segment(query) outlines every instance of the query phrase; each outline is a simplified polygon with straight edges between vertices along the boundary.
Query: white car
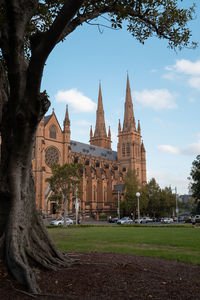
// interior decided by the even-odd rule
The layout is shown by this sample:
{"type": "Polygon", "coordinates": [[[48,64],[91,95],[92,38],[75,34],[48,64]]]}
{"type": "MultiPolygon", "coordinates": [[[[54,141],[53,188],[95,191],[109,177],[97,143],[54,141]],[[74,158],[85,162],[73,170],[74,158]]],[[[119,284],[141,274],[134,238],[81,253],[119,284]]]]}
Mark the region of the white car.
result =
{"type": "Polygon", "coordinates": [[[119,219],[117,222],[118,225],[127,224],[133,224],[133,220],[131,218],[127,217],[122,217],[124,218],[119,219]]]}
{"type": "MultiPolygon", "coordinates": [[[[64,225],[64,217],[61,217],[57,219],[50,222],[50,225],[56,225],[54,226],[60,225],[64,225]]],[[[66,223],[67,225],[71,225],[74,224],[73,220],[67,217],[66,219],[66,223]]]]}
{"type": "Polygon", "coordinates": [[[143,223],[145,223],[152,222],[153,220],[149,217],[142,217],[140,220],[141,225],[143,223]]]}
{"type": "Polygon", "coordinates": [[[171,218],[164,218],[162,221],[162,223],[167,224],[173,223],[173,219],[171,218]]]}

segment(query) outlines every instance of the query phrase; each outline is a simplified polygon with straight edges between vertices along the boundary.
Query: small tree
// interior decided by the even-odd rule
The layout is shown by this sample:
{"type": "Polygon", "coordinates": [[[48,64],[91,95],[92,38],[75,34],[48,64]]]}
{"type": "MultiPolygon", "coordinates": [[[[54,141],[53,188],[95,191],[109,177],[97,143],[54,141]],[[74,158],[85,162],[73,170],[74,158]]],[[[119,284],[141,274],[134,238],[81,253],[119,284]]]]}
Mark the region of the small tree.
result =
{"type": "Polygon", "coordinates": [[[138,192],[139,188],[139,184],[138,179],[136,175],[135,170],[128,170],[128,171],[125,178],[125,198],[124,196],[125,202],[124,200],[123,207],[124,213],[130,215],[133,211],[135,214],[137,206],[137,201],[136,192],[138,192]]]}
{"type": "Polygon", "coordinates": [[[160,197],[160,211],[164,216],[167,215],[172,215],[173,210],[175,209],[176,202],[176,198],[175,194],[172,193],[172,191],[171,187],[165,187],[165,188],[161,190],[160,197]]]}
{"type": "Polygon", "coordinates": [[[148,203],[147,210],[149,214],[150,215],[156,217],[154,216],[159,216],[160,197],[161,193],[161,189],[157,182],[156,182],[155,178],[153,178],[147,183],[146,187],[146,191],[147,193],[148,203]]]}
{"type": "Polygon", "coordinates": [[[63,166],[57,165],[52,165],[51,169],[52,171],[52,175],[51,177],[46,179],[47,183],[48,181],[51,189],[53,193],[53,198],[56,199],[60,202],[60,200],[62,201],[64,214],[64,227],[66,227],[66,216],[68,213],[67,209],[72,191],[73,187],[78,185],[80,181],[80,170],[83,166],[80,164],[64,164],[63,166]]]}
{"type": "Polygon", "coordinates": [[[192,181],[191,186],[192,193],[193,197],[197,200],[200,199],[200,156],[199,154],[193,162],[192,165],[191,173],[190,173],[192,181]]]}

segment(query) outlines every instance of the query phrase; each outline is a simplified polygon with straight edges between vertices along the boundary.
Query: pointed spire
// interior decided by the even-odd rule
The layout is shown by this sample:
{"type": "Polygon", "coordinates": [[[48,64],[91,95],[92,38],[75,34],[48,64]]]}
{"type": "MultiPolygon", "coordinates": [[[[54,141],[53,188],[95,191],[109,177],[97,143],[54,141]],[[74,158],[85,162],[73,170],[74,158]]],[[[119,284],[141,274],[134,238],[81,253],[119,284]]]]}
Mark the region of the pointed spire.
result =
{"type": "Polygon", "coordinates": [[[66,105],[66,109],[64,123],[63,121],[64,128],[66,126],[70,126],[70,123],[68,109],[68,105],[66,105]]]}
{"type": "Polygon", "coordinates": [[[140,120],[138,120],[138,125],[137,130],[140,134],[141,131],[140,120]]]}
{"type": "Polygon", "coordinates": [[[101,88],[101,82],[99,82],[99,88],[98,103],[98,108],[97,109],[99,110],[103,110],[102,93],[101,88]]]}
{"type": "Polygon", "coordinates": [[[131,130],[135,129],[135,120],[133,110],[133,106],[132,102],[131,91],[130,86],[128,72],[127,74],[127,78],[126,91],[125,108],[124,116],[123,131],[133,131],[131,130]]]}
{"type": "Polygon", "coordinates": [[[104,115],[103,105],[102,96],[101,87],[101,83],[99,83],[99,87],[98,104],[96,114],[96,124],[95,128],[94,137],[107,137],[105,124],[104,115]]]}
{"type": "Polygon", "coordinates": [[[118,131],[119,132],[121,132],[121,125],[120,120],[119,118],[118,131]]]}
{"type": "Polygon", "coordinates": [[[109,127],[108,134],[108,138],[111,139],[111,134],[110,125],[109,127]]]}
{"type": "Polygon", "coordinates": [[[93,136],[92,126],[92,124],[90,127],[90,140],[93,136]]]}
{"type": "Polygon", "coordinates": [[[143,139],[141,145],[141,150],[142,152],[146,152],[143,141],[143,139]]]}
{"type": "Polygon", "coordinates": [[[131,93],[130,84],[129,80],[129,76],[127,72],[127,78],[126,93],[126,101],[131,102],[132,102],[131,93]]]}

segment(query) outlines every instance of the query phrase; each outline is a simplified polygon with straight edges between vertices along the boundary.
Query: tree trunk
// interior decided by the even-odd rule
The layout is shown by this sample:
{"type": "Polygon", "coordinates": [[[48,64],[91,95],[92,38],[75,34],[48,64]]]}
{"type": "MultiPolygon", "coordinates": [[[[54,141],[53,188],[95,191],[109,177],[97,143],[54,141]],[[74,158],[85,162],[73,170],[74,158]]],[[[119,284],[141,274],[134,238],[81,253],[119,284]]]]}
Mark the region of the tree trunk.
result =
{"type": "MultiPolygon", "coordinates": [[[[1,13],[2,17],[0,29],[0,48],[5,66],[4,70],[0,64],[0,122],[1,144],[0,185],[0,254],[4,257],[9,270],[20,283],[25,284],[33,293],[38,293],[39,289],[37,282],[36,274],[32,268],[32,265],[49,269],[54,269],[60,266],[66,266],[70,260],[56,249],[43,225],[42,221],[36,210],[34,182],[31,169],[32,149],[37,126],[49,107],[49,103],[46,92],[40,93],[41,83],[44,66],[49,55],[59,40],[62,34],[82,4],[83,0],[71,1],[73,0],[64,1],[63,5],[49,29],[44,32],[30,32],[32,27],[30,22],[33,17],[41,14],[37,10],[40,1],[36,0],[26,1],[12,0],[0,2],[1,13]],[[30,59],[26,60],[25,42],[28,38],[30,45],[29,51],[30,59]],[[5,71],[3,75],[8,81],[9,89],[4,94],[4,84],[1,69],[5,71]]],[[[41,20],[37,20],[40,25],[41,20]]]]}
{"type": "Polygon", "coordinates": [[[42,219],[37,212],[35,200],[35,191],[34,182],[31,165],[32,155],[32,147],[34,140],[37,123],[36,121],[32,122],[28,112],[26,108],[19,109],[13,115],[13,107],[9,106],[9,102],[5,106],[7,111],[3,115],[1,131],[2,138],[1,153],[0,180],[0,242],[1,254],[4,258],[9,270],[16,279],[21,283],[27,286],[30,291],[37,294],[39,290],[37,283],[37,273],[32,269],[32,265],[49,269],[55,269],[59,267],[68,265],[70,260],[60,252],[56,248],[50,238],[46,229],[44,228],[42,219]],[[23,114],[26,110],[26,116],[23,114]]]}

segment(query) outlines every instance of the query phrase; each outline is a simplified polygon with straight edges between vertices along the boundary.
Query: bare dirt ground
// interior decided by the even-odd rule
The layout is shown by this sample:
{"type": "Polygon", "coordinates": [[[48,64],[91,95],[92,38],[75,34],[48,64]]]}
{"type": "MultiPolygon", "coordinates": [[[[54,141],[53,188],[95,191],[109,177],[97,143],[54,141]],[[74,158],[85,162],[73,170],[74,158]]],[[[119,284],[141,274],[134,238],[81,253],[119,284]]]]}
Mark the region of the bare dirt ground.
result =
{"type": "Polygon", "coordinates": [[[196,300],[200,299],[200,266],[155,258],[146,257],[131,255],[103,253],[70,253],[68,254],[77,261],[71,267],[54,272],[40,271],[38,280],[41,290],[41,295],[37,296],[25,294],[27,291],[21,285],[17,284],[7,272],[5,266],[0,261],[0,299],[24,300],[29,299],[77,299],[81,300],[88,299],[94,300],[98,299],[130,299],[145,300],[151,299],[155,300],[160,299],[165,300],[169,299],[184,300],[196,300]]]}

